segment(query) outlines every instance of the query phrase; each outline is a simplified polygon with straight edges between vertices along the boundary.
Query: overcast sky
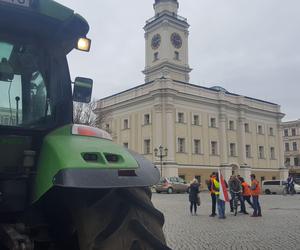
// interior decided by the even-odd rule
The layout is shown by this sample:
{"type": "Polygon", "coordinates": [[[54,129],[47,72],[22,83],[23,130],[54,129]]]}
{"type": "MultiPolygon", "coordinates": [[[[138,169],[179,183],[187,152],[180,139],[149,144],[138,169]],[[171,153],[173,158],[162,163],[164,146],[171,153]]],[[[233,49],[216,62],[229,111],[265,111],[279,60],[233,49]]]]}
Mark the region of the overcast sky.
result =
{"type": "MultiPolygon", "coordinates": [[[[286,115],[285,120],[296,119],[300,118],[299,96],[300,86],[300,0],[179,0],[180,7],[179,14],[187,18],[190,25],[189,49],[190,67],[193,68],[190,83],[208,87],[219,85],[231,92],[274,102],[282,106],[282,110],[286,115]]],[[[144,83],[144,76],[141,72],[145,65],[145,51],[143,26],[146,20],[154,15],[153,6],[154,0],[130,0],[126,1],[118,0],[57,0],[61,3],[70,7],[85,17],[92,27],[88,36],[93,40],[92,49],[89,54],[76,51],[72,52],[69,56],[72,77],[79,76],[93,77],[95,85],[93,93],[95,98],[102,98],[110,95],[144,83]]]]}

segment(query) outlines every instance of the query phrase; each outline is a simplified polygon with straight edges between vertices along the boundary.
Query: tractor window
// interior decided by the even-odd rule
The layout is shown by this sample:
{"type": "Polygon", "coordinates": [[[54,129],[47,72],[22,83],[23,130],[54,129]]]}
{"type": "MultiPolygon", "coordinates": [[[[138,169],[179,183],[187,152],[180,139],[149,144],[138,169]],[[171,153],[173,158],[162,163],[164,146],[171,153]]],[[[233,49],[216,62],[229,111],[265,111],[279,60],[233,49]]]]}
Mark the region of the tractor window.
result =
{"type": "Polygon", "coordinates": [[[5,42],[0,40],[0,125],[3,126],[33,127],[38,124],[42,124],[44,120],[51,116],[51,110],[49,97],[47,91],[47,86],[44,67],[45,62],[41,56],[41,51],[34,44],[16,44],[5,42]]]}

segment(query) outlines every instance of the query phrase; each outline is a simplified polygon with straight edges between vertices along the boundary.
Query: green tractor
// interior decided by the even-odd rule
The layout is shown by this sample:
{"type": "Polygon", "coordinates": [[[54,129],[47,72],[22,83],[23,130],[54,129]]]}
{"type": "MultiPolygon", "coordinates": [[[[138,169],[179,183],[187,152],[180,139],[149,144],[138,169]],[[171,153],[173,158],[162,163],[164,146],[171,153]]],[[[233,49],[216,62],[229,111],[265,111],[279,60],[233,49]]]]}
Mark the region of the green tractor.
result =
{"type": "Polygon", "coordinates": [[[91,98],[92,80],[85,78],[76,78],[72,88],[66,55],[73,49],[89,51],[91,41],[86,38],[89,28],[88,23],[80,16],[69,9],[51,0],[0,0],[0,250],[87,250],[110,249],[114,250],[131,249],[168,249],[162,229],[164,221],[164,215],[153,207],[149,186],[159,181],[159,171],[153,164],[137,154],[121,146],[112,143],[110,135],[102,130],[86,126],[73,124],[73,101],[89,102],[91,98]]]}

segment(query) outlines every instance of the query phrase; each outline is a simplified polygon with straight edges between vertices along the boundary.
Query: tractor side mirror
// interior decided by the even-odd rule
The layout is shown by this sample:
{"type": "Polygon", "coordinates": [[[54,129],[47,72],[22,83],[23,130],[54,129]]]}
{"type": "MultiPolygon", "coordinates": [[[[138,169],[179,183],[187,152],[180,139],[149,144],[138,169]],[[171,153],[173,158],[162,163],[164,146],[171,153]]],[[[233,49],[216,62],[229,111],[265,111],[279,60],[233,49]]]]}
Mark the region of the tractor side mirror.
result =
{"type": "Polygon", "coordinates": [[[91,99],[93,84],[93,80],[88,78],[78,77],[77,76],[74,83],[73,96],[73,101],[78,102],[88,103],[92,100],[91,99]]]}
{"type": "Polygon", "coordinates": [[[0,63],[0,81],[9,82],[11,82],[14,78],[14,71],[12,67],[9,62],[8,62],[6,58],[2,58],[1,62],[0,63]]]}

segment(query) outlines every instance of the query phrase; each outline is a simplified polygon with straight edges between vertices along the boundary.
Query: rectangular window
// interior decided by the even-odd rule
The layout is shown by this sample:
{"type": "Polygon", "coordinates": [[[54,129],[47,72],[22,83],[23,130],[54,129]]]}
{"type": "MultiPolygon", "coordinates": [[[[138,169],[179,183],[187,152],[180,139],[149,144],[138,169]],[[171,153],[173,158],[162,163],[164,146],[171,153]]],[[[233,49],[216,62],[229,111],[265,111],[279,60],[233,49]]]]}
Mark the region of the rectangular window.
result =
{"type": "Polygon", "coordinates": [[[174,60],[180,60],[179,56],[179,52],[177,51],[175,51],[174,54],[174,60]]]}
{"type": "Polygon", "coordinates": [[[258,128],[257,133],[259,134],[263,134],[263,129],[262,125],[258,125],[258,128]]]}
{"type": "Polygon", "coordinates": [[[123,123],[123,127],[124,129],[128,129],[129,127],[129,123],[128,119],[124,119],[123,123]]]}
{"type": "Polygon", "coordinates": [[[210,118],[210,127],[215,128],[216,126],[216,118],[210,118]]]}
{"type": "Polygon", "coordinates": [[[151,150],[150,152],[150,139],[146,139],[145,141],[144,139],[144,154],[150,154],[151,150]]]}
{"type": "Polygon", "coordinates": [[[269,130],[269,135],[272,136],[274,135],[274,131],[273,127],[270,127],[269,130]]]}
{"type": "Polygon", "coordinates": [[[246,145],[246,156],[247,158],[251,158],[251,154],[252,156],[251,151],[251,145],[246,145]]]}
{"type": "Polygon", "coordinates": [[[178,114],[178,123],[184,123],[184,113],[180,112],[178,114]]]}
{"type": "Polygon", "coordinates": [[[270,149],[270,157],[273,161],[275,158],[275,149],[276,148],[272,147],[270,149]]]}
{"type": "Polygon", "coordinates": [[[276,180],[276,177],[274,176],[273,175],[272,180],[276,180]]]}
{"type": "Polygon", "coordinates": [[[285,164],[286,166],[290,166],[290,158],[286,158],[285,160],[285,164]]]}
{"type": "Polygon", "coordinates": [[[158,52],[155,52],[154,55],[154,61],[156,61],[160,58],[157,56],[159,56],[158,52]]]}
{"type": "Polygon", "coordinates": [[[128,148],[128,142],[124,142],[123,145],[125,148],[128,148]]]}
{"type": "Polygon", "coordinates": [[[299,166],[299,158],[294,158],[294,166],[299,166]]]}
{"type": "Polygon", "coordinates": [[[247,133],[251,132],[250,131],[249,123],[245,123],[244,126],[245,128],[245,132],[247,133]]]}
{"type": "Polygon", "coordinates": [[[293,151],[297,151],[298,149],[297,142],[293,142],[293,151]]]}
{"type": "Polygon", "coordinates": [[[287,137],[288,135],[288,129],[284,129],[284,136],[287,137]]]}
{"type": "Polygon", "coordinates": [[[150,115],[149,114],[145,114],[144,117],[144,125],[149,125],[150,123],[150,115]]]}
{"type": "Polygon", "coordinates": [[[198,125],[196,126],[200,125],[199,116],[200,115],[193,115],[193,125],[198,125]]]}
{"type": "Polygon", "coordinates": [[[213,155],[217,155],[218,153],[217,145],[218,147],[218,145],[216,141],[211,141],[211,154],[213,155]]]}
{"type": "Polygon", "coordinates": [[[259,146],[259,159],[264,159],[265,157],[264,150],[264,146],[259,146]]]}
{"type": "Polygon", "coordinates": [[[292,136],[296,136],[296,129],[294,127],[292,130],[292,136]]]}
{"type": "Polygon", "coordinates": [[[185,139],[183,138],[178,138],[178,152],[180,153],[184,153],[185,151],[185,139]]]}
{"type": "Polygon", "coordinates": [[[288,152],[290,151],[289,147],[289,143],[285,143],[285,151],[288,152]]]}
{"type": "Polygon", "coordinates": [[[235,121],[230,120],[229,123],[229,130],[234,130],[235,129],[234,122],[235,121]]]}
{"type": "Polygon", "coordinates": [[[235,157],[236,155],[236,144],[234,143],[230,143],[230,156],[235,157]]]}
{"type": "Polygon", "coordinates": [[[201,141],[199,139],[195,139],[194,142],[194,154],[201,154],[201,141]]]}

